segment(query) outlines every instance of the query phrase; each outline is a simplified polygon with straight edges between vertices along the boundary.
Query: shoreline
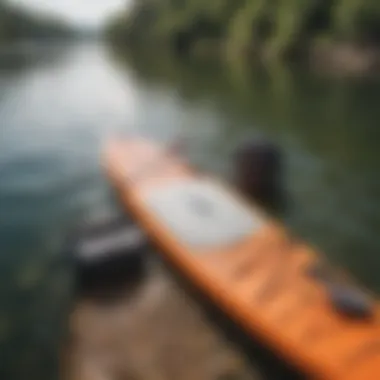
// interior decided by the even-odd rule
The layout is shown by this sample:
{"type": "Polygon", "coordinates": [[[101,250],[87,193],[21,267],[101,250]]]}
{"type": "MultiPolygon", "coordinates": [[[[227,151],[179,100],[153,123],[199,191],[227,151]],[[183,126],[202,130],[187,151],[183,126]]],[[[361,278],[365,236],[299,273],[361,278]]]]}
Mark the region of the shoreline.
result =
{"type": "Polygon", "coordinates": [[[362,77],[375,76],[380,74],[380,47],[372,45],[362,46],[353,43],[345,42],[316,41],[301,51],[295,52],[290,56],[286,57],[271,56],[269,49],[253,47],[242,53],[230,48],[226,43],[216,40],[209,40],[203,39],[192,44],[187,50],[179,52],[167,45],[158,43],[154,44],[149,44],[144,46],[136,45],[131,46],[126,43],[109,43],[117,48],[128,49],[132,51],[146,51],[147,49],[153,52],[158,51],[162,53],[174,56],[178,58],[184,57],[196,61],[205,61],[216,60],[221,63],[228,62],[242,62],[246,65],[253,65],[257,62],[267,65],[282,65],[305,64],[311,71],[335,77],[362,77]]]}

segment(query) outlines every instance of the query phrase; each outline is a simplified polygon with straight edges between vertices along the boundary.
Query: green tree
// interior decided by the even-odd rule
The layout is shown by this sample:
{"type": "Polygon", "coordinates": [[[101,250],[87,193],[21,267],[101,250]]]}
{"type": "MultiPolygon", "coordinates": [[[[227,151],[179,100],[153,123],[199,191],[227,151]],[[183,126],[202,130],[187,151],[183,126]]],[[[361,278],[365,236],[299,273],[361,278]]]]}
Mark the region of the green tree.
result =
{"type": "Polygon", "coordinates": [[[0,0],[0,42],[12,41],[25,38],[50,38],[67,37],[73,35],[74,31],[60,20],[34,14],[19,7],[12,6],[0,0]]]}
{"type": "Polygon", "coordinates": [[[122,36],[124,41],[133,44],[165,42],[174,48],[181,46],[183,50],[188,50],[201,39],[218,39],[224,43],[233,54],[246,52],[255,49],[264,49],[272,55],[278,57],[286,56],[290,53],[301,51],[322,35],[338,42],[343,40],[353,43],[363,43],[380,44],[380,1],[376,0],[212,0],[136,0],[130,11],[111,23],[109,27],[110,35],[122,36]]]}

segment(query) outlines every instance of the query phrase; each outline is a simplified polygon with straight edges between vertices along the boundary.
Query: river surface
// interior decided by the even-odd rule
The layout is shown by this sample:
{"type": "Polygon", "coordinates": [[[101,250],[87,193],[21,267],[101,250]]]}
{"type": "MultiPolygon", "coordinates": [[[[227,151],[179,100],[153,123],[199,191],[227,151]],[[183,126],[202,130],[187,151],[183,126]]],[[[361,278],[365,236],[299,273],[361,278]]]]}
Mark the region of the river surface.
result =
{"type": "Polygon", "coordinates": [[[181,134],[187,137],[189,158],[196,164],[223,176],[230,173],[230,156],[237,143],[251,134],[264,134],[278,143],[286,155],[286,185],[291,205],[284,219],[290,228],[350,271],[374,291],[380,292],[380,175],[380,83],[377,79],[345,80],[312,75],[303,69],[248,67],[233,62],[229,66],[210,62],[198,63],[180,62],[168,57],[142,53],[133,56],[112,52],[96,44],[61,47],[29,47],[0,54],[0,330],[0,379],[50,379],[54,371],[58,332],[62,330],[70,279],[69,272],[60,260],[61,247],[68,230],[85,215],[112,207],[108,186],[101,169],[100,152],[104,139],[115,132],[141,134],[165,141],[181,134]]]}

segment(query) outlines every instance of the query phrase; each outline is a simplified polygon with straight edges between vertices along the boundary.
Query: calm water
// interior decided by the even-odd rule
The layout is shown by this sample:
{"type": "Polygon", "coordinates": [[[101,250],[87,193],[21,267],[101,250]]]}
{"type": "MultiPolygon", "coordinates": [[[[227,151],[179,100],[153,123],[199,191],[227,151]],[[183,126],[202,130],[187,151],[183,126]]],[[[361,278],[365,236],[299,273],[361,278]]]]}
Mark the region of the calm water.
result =
{"type": "Polygon", "coordinates": [[[119,131],[148,135],[164,141],[182,133],[188,137],[190,158],[197,164],[223,175],[229,175],[229,154],[240,140],[253,133],[265,134],[280,144],[285,152],[287,173],[286,178],[292,208],[286,218],[290,228],[348,268],[367,285],[380,292],[380,240],[380,183],[378,175],[380,167],[380,107],[380,81],[336,80],[311,75],[301,70],[273,67],[266,70],[233,64],[224,67],[210,62],[196,65],[142,53],[135,57],[111,53],[100,46],[83,46],[61,48],[43,47],[0,53],[0,296],[0,377],[12,379],[34,378],[50,379],[54,370],[58,333],[63,327],[70,274],[60,262],[60,248],[66,232],[83,216],[110,207],[109,190],[100,166],[100,153],[102,142],[106,136],[119,131]]]}

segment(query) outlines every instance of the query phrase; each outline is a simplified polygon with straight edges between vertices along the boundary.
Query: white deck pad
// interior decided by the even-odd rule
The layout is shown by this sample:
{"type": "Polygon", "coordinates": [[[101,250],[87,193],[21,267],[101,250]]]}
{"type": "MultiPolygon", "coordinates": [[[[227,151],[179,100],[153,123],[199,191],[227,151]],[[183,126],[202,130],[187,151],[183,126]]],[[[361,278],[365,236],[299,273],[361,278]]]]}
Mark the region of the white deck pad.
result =
{"type": "Polygon", "coordinates": [[[221,186],[211,180],[205,179],[187,179],[170,184],[170,186],[151,191],[145,195],[145,200],[149,208],[154,214],[174,235],[177,240],[188,246],[201,249],[221,247],[227,246],[240,241],[260,229],[264,222],[261,216],[255,214],[245,205],[237,199],[221,186]]]}

